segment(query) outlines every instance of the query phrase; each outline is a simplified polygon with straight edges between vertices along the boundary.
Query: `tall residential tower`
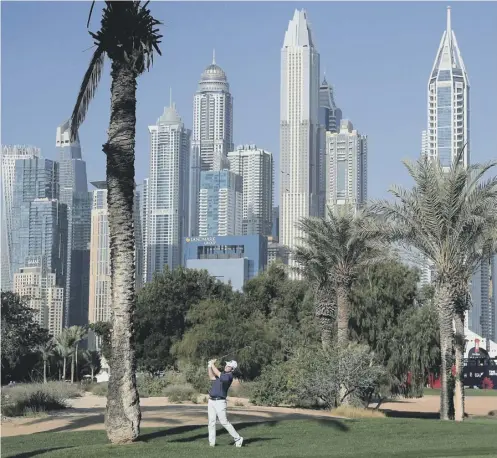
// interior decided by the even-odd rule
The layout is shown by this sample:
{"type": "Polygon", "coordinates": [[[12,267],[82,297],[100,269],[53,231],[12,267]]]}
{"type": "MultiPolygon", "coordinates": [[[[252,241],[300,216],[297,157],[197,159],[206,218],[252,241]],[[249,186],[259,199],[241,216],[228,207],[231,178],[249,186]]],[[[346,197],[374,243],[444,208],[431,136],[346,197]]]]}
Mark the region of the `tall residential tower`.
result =
{"type": "Polygon", "coordinates": [[[285,34],[281,55],[280,133],[280,242],[291,249],[295,247],[298,239],[303,234],[295,227],[295,223],[304,217],[319,215],[318,195],[319,191],[319,96],[320,55],[317,51],[306,12],[296,10],[285,34]]]}
{"type": "Polygon", "coordinates": [[[231,172],[241,176],[243,185],[242,232],[243,235],[262,235],[267,236],[271,234],[272,228],[273,193],[273,182],[274,170],[273,157],[271,153],[259,148],[255,145],[243,145],[228,154],[229,168],[231,172]]]}
{"type": "Polygon", "coordinates": [[[464,148],[463,162],[466,167],[470,164],[469,92],[470,88],[468,76],[466,70],[451,23],[451,8],[447,7],[447,22],[446,29],[443,34],[428,82],[428,122],[427,131],[423,140],[423,152],[431,159],[438,159],[443,167],[449,167],[461,149],[464,148]]]}
{"type": "Polygon", "coordinates": [[[193,129],[191,145],[190,174],[190,196],[189,233],[192,237],[198,235],[199,227],[199,202],[200,176],[202,171],[218,171],[225,167],[228,152],[233,151],[233,100],[226,74],[216,63],[214,53],[212,63],[203,72],[194,98],[193,111],[193,129]]]}
{"type": "Polygon", "coordinates": [[[0,235],[1,239],[0,243],[1,263],[0,267],[1,271],[0,287],[4,292],[12,289],[13,272],[11,270],[12,228],[12,215],[13,193],[16,159],[31,159],[40,156],[40,149],[35,147],[18,145],[10,146],[2,146],[1,157],[1,191],[2,195],[1,202],[1,224],[0,235]]]}
{"type": "Polygon", "coordinates": [[[181,259],[182,240],[187,234],[187,227],[189,192],[189,160],[191,131],[185,128],[174,104],[171,104],[157,121],[157,125],[149,126],[151,148],[149,177],[145,192],[146,218],[146,238],[145,242],[146,258],[146,281],[151,281],[154,272],[162,272],[167,265],[172,270],[181,265],[181,259]]]}

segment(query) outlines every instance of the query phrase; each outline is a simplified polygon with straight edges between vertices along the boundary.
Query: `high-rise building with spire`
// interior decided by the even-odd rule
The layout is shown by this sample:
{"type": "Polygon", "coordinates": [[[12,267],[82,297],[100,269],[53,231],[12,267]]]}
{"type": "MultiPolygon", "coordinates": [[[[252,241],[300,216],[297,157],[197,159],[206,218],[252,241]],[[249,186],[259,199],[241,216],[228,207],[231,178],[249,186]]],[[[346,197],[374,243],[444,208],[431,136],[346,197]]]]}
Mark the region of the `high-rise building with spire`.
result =
{"type": "Polygon", "coordinates": [[[72,143],[70,137],[70,122],[69,120],[57,128],[56,135],[56,147],[59,155],[60,175],[60,201],[67,206],[68,232],[67,263],[64,314],[64,326],[85,325],[88,321],[90,242],[91,218],[91,195],[88,191],[86,168],[86,164],[82,157],[82,151],[78,136],[72,143]]]}
{"type": "Polygon", "coordinates": [[[40,149],[32,146],[16,145],[6,145],[2,147],[1,156],[1,191],[2,195],[1,202],[1,219],[2,223],[0,232],[1,242],[0,250],[1,256],[1,271],[0,286],[3,291],[7,291],[12,289],[13,272],[11,270],[12,230],[12,215],[13,195],[16,159],[31,159],[40,156],[40,149]]]}
{"type": "Polygon", "coordinates": [[[423,142],[423,152],[431,159],[438,159],[443,167],[449,167],[461,149],[464,148],[463,163],[467,167],[470,163],[470,149],[469,94],[470,88],[468,76],[466,70],[451,22],[451,10],[448,6],[446,29],[443,34],[428,82],[428,121],[426,138],[423,142]]]}
{"type": "Polygon", "coordinates": [[[289,22],[281,51],[280,134],[280,242],[291,249],[295,247],[298,238],[304,235],[294,225],[303,217],[319,215],[319,110],[320,56],[316,49],[311,27],[305,11],[295,10],[294,16],[289,22]]]}
{"type": "Polygon", "coordinates": [[[198,235],[199,221],[199,204],[200,176],[202,171],[220,171],[227,165],[227,153],[233,150],[233,99],[225,72],[216,63],[214,52],[212,62],[201,75],[197,91],[194,97],[193,112],[193,129],[191,145],[190,174],[190,199],[189,234],[193,236],[198,235]]]}
{"type": "Polygon", "coordinates": [[[191,131],[185,128],[181,118],[176,109],[175,105],[171,102],[157,121],[156,125],[149,126],[150,140],[151,144],[149,177],[146,188],[146,238],[145,242],[146,258],[146,281],[151,281],[154,272],[162,272],[167,265],[171,270],[181,265],[181,259],[182,239],[187,236],[187,225],[189,194],[189,162],[191,131]]]}

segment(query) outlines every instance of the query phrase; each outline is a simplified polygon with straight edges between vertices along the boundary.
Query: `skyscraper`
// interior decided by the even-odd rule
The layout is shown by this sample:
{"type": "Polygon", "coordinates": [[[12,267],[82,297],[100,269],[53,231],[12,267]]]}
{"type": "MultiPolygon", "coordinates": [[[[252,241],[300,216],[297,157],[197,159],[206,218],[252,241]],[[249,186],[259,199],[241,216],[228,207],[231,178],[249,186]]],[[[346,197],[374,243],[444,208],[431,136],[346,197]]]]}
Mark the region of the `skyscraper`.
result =
{"type": "Polygon", "coordinates": [[[32,146],[17,145],[11,146],[2,146],[1,165],[1,169],[2,185],[1,189],[2,195],[1,204],[2,210],[1,219],[2,219],[0,247],[1,257],[1,273],[0,286],[3,291],[9,291],[12,287],[11,257],[12,235],[12,216],[13,190],[15,171],[15,164],[17,159],[30,159],[40,156],[40,149],[32,146]]]}
{"type": "Polygon", "coordinates": [[[187,230],[189,195],[189,162],[191,131],[185,128],[174,104],[170,105],[164,112],[155,125],[149,127],[151,143],[150,168],[147,188],[146,207],[147,216],[146,233],[147,282],[151,280],[154,273],[163,271],[165,266],[173,269],[181,265],[181,259],[182,240],[187,234],[187,230]]]}
{"type": "Polygon", "coordinates": [[[320,125],[319,130],[319,202],[319,208],[318,212],[319,216],[324,217],[326,212],[326,191],[327,187],[326,172],[326,132],[335,133],[339,130],[342,117],[342,112],[336,105],[334,98],[334,94],[332,86],[328,84],[325,76],[319,88],[319,121],[320,125]]]}
{"type": "Polygon", "coordinates": [[[59,171],[58,162],[36,157],[31,159],[20,159],[16,160],[12,195],[11,232],[11,270],[12,274],[18,273],[20,268],[25,267],[28,257],[37,256],[43,258],[43,263],[48,271],[56,274],[57,285],[61,286],[66,277],[66,249],[64,245],[67,241],[67,207],[59,202],[59,171]]]}
{"type": "Polygon", "coordinates": [[[228,170],[220,171],[205,171],[201,172],[201,177],[199,207],[199,236],[222,236],[241,235],[242,231],[242,205],[243,183],[242,177],[228,170]]]}
{"type": "Polygon", "coordinates": [[[145,284],[147,280],[147,269],[148,261],[147,250],[147,240],[148,222],[147,218],[148,212],[147,213],[148,203],[148,185],[149,179],[147,178],[143,180],[142,187],[142,193],[140,201],[140,215],[141,225],[142,245],[143,249],[142,268],[142,284],[145,284]]]}
{"type": "Polygon", "coordinates": [[[189,234],[193,236],[198,235],[198,221],[200,178],[201,171],[220,170],[225,167],[228,152],[233,151],[233,99],[225,72],[216,63],[214,54],[212,64],[207,67],[202,74],[194,99],[193,110],[193,130],[191,146],[190,175],[190,201],[189,234]]]}
{"type": "Polygon", "coordinates": [[[349,205],[356,209],[362,206],[367,201],[367,137],[362,135],[354,129],[352,123],[348,120],[341,120],[340,129],[338,133],[333,133],[327,132],[326,137],[327,142],[326,169],[328,173],[327,178],[327,191],[326,200],[327,206],[332,207],[343,205],[349,205]]]}
{"type": "Polygon", "coordinates": [[[280,198],[280,236],[282,244],[292,249],[303,234],[294,226],[303,217],[316,216],[319,212],[318,194],[319,190],[319,90],[320,58],[316,49],[310,25],[305,11],[296,10],[285,34],[281,55],[280,159],[281,163],[280,198]]]}
{"type": "Polygon", "coordinates": [[[59,155],[60,173],[60,201],[67,205],[68,225],[67,268],[65,296],[64,326],[88,324],[89,275],[89,255],[91,207],[91,195],[88,191],[86,169],[86,164],[83,160],[79,138],[71,143],[70,138],[70,122],[67,121],[56,129],[56,147],[59,155]]]}
{"type": "Polygon", "coordinates": [[[263,235],[267,236],[271,234],[272,226],[273,192],[274,170],[273,157],[271,153],[259,148],[255,145],[241,145],[234,151],[228,153],[229,168],[231,172],[241,176],[243,185],[242,231],[242,235],[263,235]]]}
{"type": "Polygon", "coordinates": [[[464,148],[463,163],[466,167],[470,164],[469,92],[470,88],[468,76],[466,70],[451,23],[451,8],[447,7],[447,25],[442,37],[428,82],[428,120],[427,137],[425,141],[425,153],[431,159],[438,159],[442,166],[449,167],[461,149],[464,148]]]}

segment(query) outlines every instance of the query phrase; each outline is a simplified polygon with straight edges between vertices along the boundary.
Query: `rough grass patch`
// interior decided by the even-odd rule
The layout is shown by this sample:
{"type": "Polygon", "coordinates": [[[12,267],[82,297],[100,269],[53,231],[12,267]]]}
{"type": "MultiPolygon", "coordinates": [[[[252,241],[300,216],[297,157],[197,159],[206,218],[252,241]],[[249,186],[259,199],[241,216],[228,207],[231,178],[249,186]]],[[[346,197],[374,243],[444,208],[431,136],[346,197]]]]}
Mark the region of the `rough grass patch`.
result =
{"type": "Polygon", "coordinates": [[[55,391],[53,386],[49,387],[45,384],[25,384],[12,387],[7,387],[2,390],[1,401],[1,414],[7,417],[29,416],[52,411],[61,410],[67,408],[66,398],[67,392],[59,392],[55,391]]]}
{"type": "Polygon", "coordinates": [[[108,390],[108,382],[102,382],[100,383],[95,383],[90,385],[87,389],[90,392],[96,396],[107,396],[108,390]]]}
{"type": "Polygon", "coordinates": [[[197,395],[196,391],[192,386],[188,384],[182,385],[171,385],[165,388],[164,392],[164,396],[168,398],[169,402],[175,403],[178,402],[191,401],[193,397],[197,395]]]}
{"type": "Polygon", "coordinates": [[[378,410],[374,410],[363,408],[342,405],[332,411],[336,415],[348,418],[360,419],[365,418],[385,418],[386,416],[384,413],[378,410]]]}

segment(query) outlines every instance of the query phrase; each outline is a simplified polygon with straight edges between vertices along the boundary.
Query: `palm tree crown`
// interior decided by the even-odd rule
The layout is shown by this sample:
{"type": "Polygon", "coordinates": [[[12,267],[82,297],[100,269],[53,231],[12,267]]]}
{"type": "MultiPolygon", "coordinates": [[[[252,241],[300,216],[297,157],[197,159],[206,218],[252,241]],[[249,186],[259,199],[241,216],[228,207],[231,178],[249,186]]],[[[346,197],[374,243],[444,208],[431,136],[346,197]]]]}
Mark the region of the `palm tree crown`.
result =
{"type": "Polygon", "coordinates": [[[157,27],[161,22],[154,18],[147,7],[149,1],[142,5],[140,1],[124,1],[120,2],[106,1],[102,17],[100,30],[95,33],[89,32],[93,39],[96,47],[89,66],[84,76],[80,91],[71,118],[71,138],[75,140],[79,127],[83,122],[89,107],[90,103],[94,96],[102,74],[106,54],[114,63],[119,62],[131,69],[137,76],[149,69],[153,62],[154,51],[161,55],[159,47],[162,38],[157,27]]]}

